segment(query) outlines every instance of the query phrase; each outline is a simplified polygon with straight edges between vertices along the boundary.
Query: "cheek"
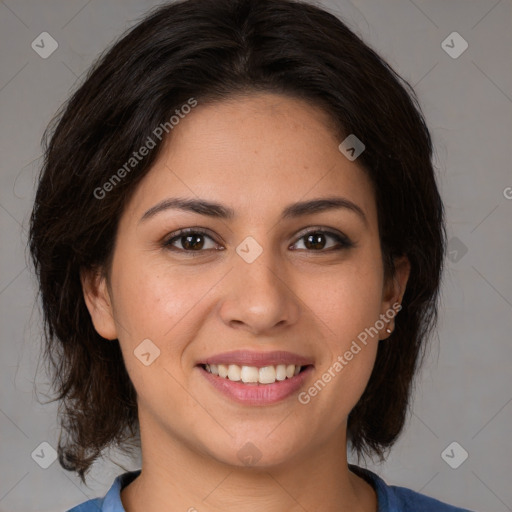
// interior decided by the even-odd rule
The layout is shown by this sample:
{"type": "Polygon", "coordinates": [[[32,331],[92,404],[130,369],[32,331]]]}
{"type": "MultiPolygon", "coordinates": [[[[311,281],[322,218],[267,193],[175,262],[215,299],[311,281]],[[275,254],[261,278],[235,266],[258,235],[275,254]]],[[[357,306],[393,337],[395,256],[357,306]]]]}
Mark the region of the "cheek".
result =
{"type": "Polygon", "coordinates": [[[159,400],[168,399],[167,395],[180,396],[181,389],[174,379],[182,380],[182,371],[180,363],[183,352],[200,323],[193,319],[201,312],[201,299],[212,285],[208,279],[193,278],[169,267],[132,259],[123,261],[119,260],[112,280],[115,285],[113,292],[115,299],[114,315],[118,328],[119,340],[127,371],[139,395],[145,397],[159,395],[159,400]],[[142,355],[149,352],[150,356],[145,361],[150,363],[146,366],[142,355]]]}
{"type": "Polygon", "coordinates": [[[363,256],[349,265],[341,266],[331,272],[328,277],[322,278],[321,283],[313,297],[308,300],[316,316],[322,321],[317,324],[323,332],[321,336],[322,350],[319,378],[333,384],[328,384],[330,390],[325,395],[325,404],[337,401],[345,403],[341,410],[347,412],[357,401],[364,390],[374,365],[379,339],[373,328],[380,315],[382,288],[382,276],[381,269],[373,259],[366,261],[363,256]]]}
{"type": "Polygon", "coordinates": [[[345,280],[343,286],[337,287],[332,282],[326,293],[329,300],[317,301],[315,312],[323,320],[317,324],[324,331],[319,341],[323,345],[319,351],[319,360],[318,373],[311,387],[306,390],[307,395],[302,400],[318,400],[317,404],[319,417],[329,417],[332,424],[337,425],[343,421],[361,397],[367,384],[374,366],[379,342],[379,335],[374,335],[371,328],[379,317],[380,291],[376,285],[370,281],[360,281],[355,274],[345,280]]]}
{"type": "Polygon", "coordinates": [[[205,295],[220,279],[217,273],[200,272],[196,269],[182,267],[163,261],[151,262],[141,256],[140,260],[133,259],[119,262],[115,276],[115,319],[122,327],[120,334],[123,343],[133,348],[146,338],[151,339],[161,350],[163,355],[167,352],[175,353],[182,350],[180,339],[184,342],[194,334],[192,330],[200,328],[200,315],[204,315],[205,295]]]}
{"type": "MultiPolygon", "coordinates": [[[[193,273],[164,262],[154,263],[143,261],[135,262],[121,261],[116,270],[116,289],[113,294],[117,297],[115,312],[116,319],[127,328],[120,331],[119,340],[127,372],[137,392],[137,399],[141,416],[151,416],[165,418],[165,423],[180,432],[194,432],[198,426],[192,420],[199,414],[203,424],[210,425],[210,417],[199,407],[196,400],[186,391],[189,384],[187,370],[183,366],[183,354],[190,341],[194,339],[201,326],[201,319],[207,315],[205,296],[221,277],[214,275],[193,273]],[[160,350],[158,355],[147,367],[136,355],[142,353],[138,348],[147,338],[160,350]]],[[[153,350],[149,344],[149,353],[153,350]]],[[[204,438],[210,434],[204,433],[204,438]]]]}
{"type": "Polygon", "coordinates": [[[354,262],[353,264],[341,266],[322,278],[320,283],[316,279],[316,286],[309,282],[309,288],[315,291],[314,296],[310,295],[309,303],[314,311],[334,333],[339,334],[339,339],[343,340],[355,336],[364,329],[374,324],[380,314],[382,291],[382,276],[380,268],[373,264],[364,265],[363,262],[354,262]]]}

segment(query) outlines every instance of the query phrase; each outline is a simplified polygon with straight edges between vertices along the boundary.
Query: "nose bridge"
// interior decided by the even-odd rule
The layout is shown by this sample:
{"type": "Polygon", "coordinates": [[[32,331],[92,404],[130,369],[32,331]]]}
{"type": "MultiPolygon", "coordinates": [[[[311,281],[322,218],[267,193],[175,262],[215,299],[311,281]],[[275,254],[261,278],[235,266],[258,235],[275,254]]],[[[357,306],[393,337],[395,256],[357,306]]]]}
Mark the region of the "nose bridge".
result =
{"type": "Polygon", "coordinates": [[[243,261],[238,262],[236,270],[238,278],[242,284],[241,288],[254,296],[261,295],[265,296],[269,300],[275,300],[282,292],[281,288],[283,285],[282,269],[280,274],[279,267],[276,263],[274,258],[270,255],[270,251],[265,251],[254,262],[250,263],[243,261]]]}
{"type": "Polygon", "coordinates": [[[286,281],[286,276],[275,254],[269,249],[258,248],[252,240],[246,240],[239,245],[234,260],[234,267],[230,275],[230,282],[221,310],[223,321],[233,326],[242,324],[252,331],[259,332],[267,330],[284,323],[292,323],[296,320],[298,313],[297,299],[292,292],[291,287],[286,281]]]}

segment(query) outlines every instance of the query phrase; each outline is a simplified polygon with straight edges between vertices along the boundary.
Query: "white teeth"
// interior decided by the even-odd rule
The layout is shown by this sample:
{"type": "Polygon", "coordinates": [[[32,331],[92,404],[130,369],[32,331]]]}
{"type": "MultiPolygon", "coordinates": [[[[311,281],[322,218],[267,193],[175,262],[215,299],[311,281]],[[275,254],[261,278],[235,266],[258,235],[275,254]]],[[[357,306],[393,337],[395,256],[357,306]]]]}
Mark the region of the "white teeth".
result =
{"type": "Polygon", "coordinates": [[[231,364],[228,368],[228,373],[227,377],[231,380],[233,381],[237,381],[241,380],[241,371],[239,366],[231,364]]]}
{"type": "Polygon", "coordinates": [[[260,383],[265,384],[274,383],[276,380],[276,368],[272,366],[267,366],[259,369],[259,379],[258,379],[260,383]]]}
{"type": "Polygon", "coordinates": [[[282,381],[286,379],[287,375],[286,374],[286,365],[282,364],[276,366],[276,378],[278,381],[282,381]]]}
{"type": "Polygon", "coordinates": [[[227,365],[219,364],[218,367],[218,372],[219,376],[223,378],[227,378],[228,374],[228,367],[227,365]]]}
{"type": "Polygon", "coordinates": [[[222,378],[226,378],[232,381],[241,381],[244,383],[250,383],[271,384],[277,381],[283,381],[287,378],[291,378],[299,374],[302,367],[299,365],[287,365],[281,364],[274,366],[257,367],[251,366],[241,366],[233,364],[226,365],[222,364],[206,364],[205,369],[209,372],[222,378]]]}
{"type": "Polygon", "coordinates": [[[241,371],[241,380],[245,383],[257,383],[259,379],[259,372],[258,368],[249,366],[242,366],[241,371]]]}

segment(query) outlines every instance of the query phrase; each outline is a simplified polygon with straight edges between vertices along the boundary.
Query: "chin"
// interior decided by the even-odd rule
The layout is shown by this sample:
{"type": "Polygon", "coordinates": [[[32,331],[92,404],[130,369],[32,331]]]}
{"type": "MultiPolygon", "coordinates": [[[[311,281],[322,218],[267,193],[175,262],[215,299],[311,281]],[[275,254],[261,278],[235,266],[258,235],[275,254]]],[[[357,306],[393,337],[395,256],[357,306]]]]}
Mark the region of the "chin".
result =
{"type": "Polygon", "coordinates": [[[267,469],[285,464],[291,461],[301,450],[304,445],[305,439],[302,443],[298,440],[294,441],[289,435],[284,437],[289,441],[283,445],[282,439],[272,438],[268,436],[268,432],[273,431],[271,427],[267,432],[260,435],[244,436],[237,435],[236,438],[230,438],[224,443],[220,443],[210,447],[206,447],[206,452],[219,463],[240,468],[244,467],[253,468],[267,469]]]}

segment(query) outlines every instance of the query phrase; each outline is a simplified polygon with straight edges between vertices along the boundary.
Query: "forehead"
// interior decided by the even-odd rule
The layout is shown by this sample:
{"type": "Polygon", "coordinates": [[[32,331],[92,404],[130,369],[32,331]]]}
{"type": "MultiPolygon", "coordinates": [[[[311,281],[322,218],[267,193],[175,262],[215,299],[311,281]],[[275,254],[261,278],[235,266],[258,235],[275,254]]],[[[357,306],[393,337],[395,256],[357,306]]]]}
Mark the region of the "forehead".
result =
{"type": "Polygon", "coordinates": [[[226,204],[238,212],[280,212],[283,205],[315,197],[338,194],[360,205],[371,219],[376,214],[372,184],[364,169],[355,161],[351,163],[339,150],[340,138],[331,119],[323,110],[302,100],[269,93],[234,98],[226,101],[197,106],[174,126],[158,159],[137,188],[129,209],[137,213],[168,197],[198,197],[226,204]]]}

